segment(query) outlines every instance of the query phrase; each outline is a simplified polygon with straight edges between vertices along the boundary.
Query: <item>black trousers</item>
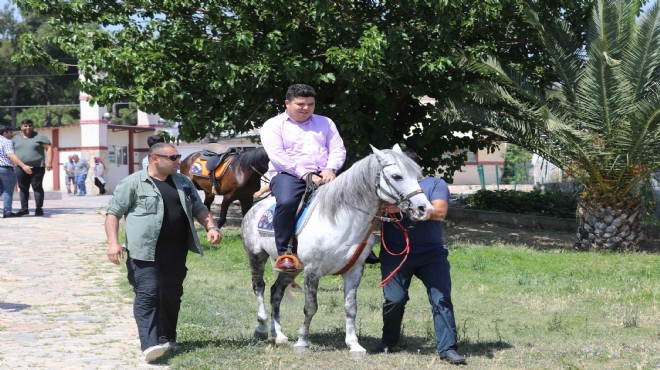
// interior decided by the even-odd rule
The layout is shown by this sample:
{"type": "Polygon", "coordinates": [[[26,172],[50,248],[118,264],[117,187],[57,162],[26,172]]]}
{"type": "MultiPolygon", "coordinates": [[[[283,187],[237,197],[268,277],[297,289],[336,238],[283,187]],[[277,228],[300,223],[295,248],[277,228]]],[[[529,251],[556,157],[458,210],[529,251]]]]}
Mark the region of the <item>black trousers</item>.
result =
{"type": "Polygon", "coordinates": [[[105,194],[106,190],[105,189],[105,184],[104,184],[97,178],[95,178],[94,181],[95,181],[95,185],[97,186],[101,195],[105,194]]]}
{"type": "Polygon", "coordinates": [[[176,341],[176,330],[183,291],[183,282],[187,273],[185,254],[182,258],[159,258],[155,261],[146,261],[136,260],[128,257],[126,262],[129,283],[133,286],[135,294],[134,307],[134,317],[137,325],[142,351],[150,347],[170,341],[176,341]]]}
{"type": "Polygon", "coordinates": [[[271,190],[276,199],[276,205],[273,217],[273,225],[276,245],[280,255],[284,254],[287,250],[291,239],[294,236],[296,223],[295,216],[298,206],[304,194],[306,187],[306,182],[298,178],[287,173],[280,173],[272,178],[270,185],[271,190]]]}
{"type": "Polygon", "coordinates": [[[42,184],[45,171],[45,167],[32,167],[32,174],[25,173],[18,165],[16,168],[17,181],[20,193],[21,210],[28,210],[29,190],[30,186],[33,188],[36,209],[40,209],[43,207],[44,197],[44,192],[42,184]]]}

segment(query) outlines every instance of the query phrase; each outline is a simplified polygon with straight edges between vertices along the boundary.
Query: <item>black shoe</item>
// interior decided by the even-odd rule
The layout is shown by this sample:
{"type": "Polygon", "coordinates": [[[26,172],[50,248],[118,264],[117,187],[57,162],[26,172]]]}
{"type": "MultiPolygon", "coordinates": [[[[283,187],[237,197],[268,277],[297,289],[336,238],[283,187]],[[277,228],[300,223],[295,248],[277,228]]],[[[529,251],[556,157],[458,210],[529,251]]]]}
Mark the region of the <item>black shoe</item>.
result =
{"type": "Polygon", "coordinates": [[[466,357],[460,355],[454,350],[449,350],[447,351],[443,353],[445,354],[440,355],[441,359],[451,364],[456,364],[454,365],[462,364],[466,364],[466,357]]]}
{"type": "Polygon", "coordinates": [[[5,214],[3,218],[7,218],[22,217],[22,214],[20,213],[11,213],[7,215],[6,216],[5,214]]]}
{"type": "Polygon", "coordinates": [[[392,347],[392,346],[387,345],[382,342],[381,342],[375,347],[377,348],[373,351],[376,353],[389,353],[393,352],[392,347]]]}
{"type": "Polygon", "coordinates": [[[375,255],[373,251],[371,251],[369,255],[367,257],[365,261],[365,264],[377,264],[380,262],[379,258],[375,255]]]}
{"type": "Polygon", "coordinates": [[[27,209],[22,209],[22,210],[16,213],[17,214],[22,216],[25,215],[29,215],[29,210],[27,209]]]}
{"type": "Polygon", "coordinates": [[[43,209],[39,209],[41,208],[35,210],[34,216],[43,216],[44,214],[43,209]]]}

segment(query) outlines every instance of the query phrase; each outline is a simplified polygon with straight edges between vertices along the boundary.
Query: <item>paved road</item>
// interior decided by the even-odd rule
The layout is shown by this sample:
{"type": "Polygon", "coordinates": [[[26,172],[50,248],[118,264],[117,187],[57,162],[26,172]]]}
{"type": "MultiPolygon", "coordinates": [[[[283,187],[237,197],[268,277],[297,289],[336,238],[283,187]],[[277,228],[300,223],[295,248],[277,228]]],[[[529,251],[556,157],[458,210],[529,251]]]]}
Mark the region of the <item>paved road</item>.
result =
{"type": "MultiPolygon", "coordinates": [[[[0,369],[28,368],[33,369],[128,369],[153,367],[142,362],[137,332],[132,314],[132,299],[125,294],[126,286],[120,287],[126,280],[124,273],[120,268],[108,262],[105,255],[105,237],[100,209],[108,203],[110,196],[65,197],[60,200],[45,200],[45,217],[25,216],[21,218],[0,219],[0,369]]],[[[30,201],[31,213],[35,204],[30,201]]],[[[19,207],[15,201],[14,210],[19,207]]]]}

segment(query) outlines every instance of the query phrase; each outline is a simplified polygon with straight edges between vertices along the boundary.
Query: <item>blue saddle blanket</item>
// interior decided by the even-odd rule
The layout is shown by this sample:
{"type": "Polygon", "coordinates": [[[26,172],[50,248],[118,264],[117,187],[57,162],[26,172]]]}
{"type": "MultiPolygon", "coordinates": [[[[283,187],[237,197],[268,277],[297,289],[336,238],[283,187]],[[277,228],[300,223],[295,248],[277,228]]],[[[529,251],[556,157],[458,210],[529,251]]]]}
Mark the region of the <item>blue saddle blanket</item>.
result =
{"type": "MultiPolygon", "coordinates": [[[[260,232],[272,234],[274,233],[273,225],[273,221],[276,204],[274,203],[266,209],[260,218],[257,227],[260,232]]],[[[296,236],[300,233],[306,221],[311,213],[310,210],[312,203],[313,197],[308,203],[301,213],[299,218],[296,221],[296,236]]]]}

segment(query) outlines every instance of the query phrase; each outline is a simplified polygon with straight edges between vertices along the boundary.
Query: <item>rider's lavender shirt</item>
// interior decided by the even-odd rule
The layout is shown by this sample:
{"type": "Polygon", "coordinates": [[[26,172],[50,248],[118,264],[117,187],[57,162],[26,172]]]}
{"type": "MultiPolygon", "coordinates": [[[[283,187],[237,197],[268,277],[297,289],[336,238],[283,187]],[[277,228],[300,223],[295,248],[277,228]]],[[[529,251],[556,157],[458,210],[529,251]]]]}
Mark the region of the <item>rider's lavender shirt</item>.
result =
{"type": "Polygon", "coordinates": [[[314,115],[304,123],[297,123],[285,113],[267,120],[260,132],[261,140],[270,160],[269,171],[278,172],[286,172],[299,178],[310,172],[318,172],[325,169],[338,170],[344,163],[346,156],[346,152],[343,141],[338,132],[336,126],[332,120],[324,116],[314,115]]]}

